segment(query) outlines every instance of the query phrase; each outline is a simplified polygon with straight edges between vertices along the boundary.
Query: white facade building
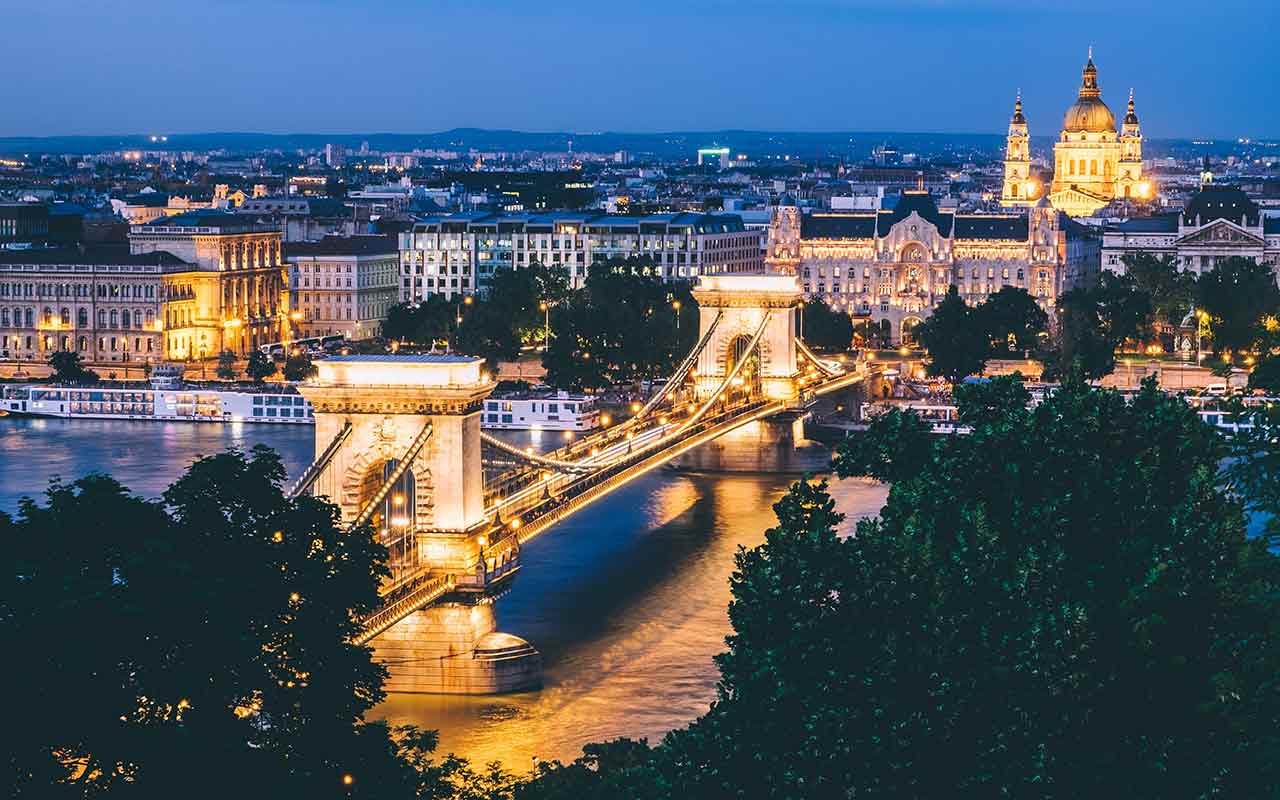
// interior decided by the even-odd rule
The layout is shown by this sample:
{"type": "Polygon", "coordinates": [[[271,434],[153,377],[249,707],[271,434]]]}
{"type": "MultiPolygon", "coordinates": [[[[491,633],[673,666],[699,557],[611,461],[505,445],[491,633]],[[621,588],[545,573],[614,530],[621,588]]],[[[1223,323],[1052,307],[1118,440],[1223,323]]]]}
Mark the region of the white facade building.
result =
{"type": "Polygon", "coordinates": [[[699,276],[763,272],[763,231],[747,229],[739,216],[723,214],[676,213],[634,217],[593,213],[565,213],[541,215],[508,215],[473,213],[424,218],[400,236],[400,300],[420,300],[437,293],[446,297],[485,292],[496,270],[526,267],[535,263],[566,268],[573,288],[582,286],[591,263],[610,259],[636,257],[652,260],[652,274],[665,280],[691,280],[699,276]]]}
{"type": "Polygon", "coordinates": [[[1265,216],[1258,205],[1239,188],[1225,185],[1206,185],[1190,199],[1182,212],[1133,219],[1106,228],[1103,234],[1102,267],[1118,274],[1125,272],[1124,256],[1141,252],[1174,258],[1178,269],[1200,275],[1211,270],[1220,262],[1232,256],[1246,257],[1271,266],[1273,272],[1280,272],[1280,219],[1265,216]]]}

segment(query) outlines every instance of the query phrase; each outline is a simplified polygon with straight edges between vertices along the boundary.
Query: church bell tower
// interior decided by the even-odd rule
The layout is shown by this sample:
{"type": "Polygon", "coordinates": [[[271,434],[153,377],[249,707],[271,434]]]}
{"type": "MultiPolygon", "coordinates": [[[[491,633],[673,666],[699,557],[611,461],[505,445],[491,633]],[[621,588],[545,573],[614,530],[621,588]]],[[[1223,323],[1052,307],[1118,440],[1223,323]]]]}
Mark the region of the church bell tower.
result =
{"type": "Polygon", "coordinates": [[[1000,205],[1008,207],[1024,207],[1033,205],[1040,195],[1041,187],[1031,174],[1028,125],[1023,114],[1020,90],[1015,101],[1014,111],[1009,124],[1006,146],[1004,179],[1000,205]]]}

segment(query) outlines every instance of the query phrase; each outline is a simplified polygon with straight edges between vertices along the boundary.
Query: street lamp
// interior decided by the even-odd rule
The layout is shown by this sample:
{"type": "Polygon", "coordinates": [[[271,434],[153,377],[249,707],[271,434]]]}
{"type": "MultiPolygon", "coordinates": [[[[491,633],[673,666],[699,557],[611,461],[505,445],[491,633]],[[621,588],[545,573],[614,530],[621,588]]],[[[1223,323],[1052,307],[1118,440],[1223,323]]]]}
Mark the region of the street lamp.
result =
{"type": "Polygon", "coordinates": [[[804,338],[804,311],[805,303],[802,299],[798,304],[799,330],[797,335],[802,339],[804,338]]]}
{"type": "Polygon", "coordinates": [[[549,345],[549,309],[551,304],[546,301],[539,302],[539,309],[544,312],[544,328],[543,353],[547,352],[549,345]]]}
{"type": "Polygon", "coordinates": [[[676,317],[676,327],[678,332],[680,328],[681,316],[680,312],[681,308],[681,303],[679,300],[675,300],[672,302],[672,306],[675,311],[676,317]]]}

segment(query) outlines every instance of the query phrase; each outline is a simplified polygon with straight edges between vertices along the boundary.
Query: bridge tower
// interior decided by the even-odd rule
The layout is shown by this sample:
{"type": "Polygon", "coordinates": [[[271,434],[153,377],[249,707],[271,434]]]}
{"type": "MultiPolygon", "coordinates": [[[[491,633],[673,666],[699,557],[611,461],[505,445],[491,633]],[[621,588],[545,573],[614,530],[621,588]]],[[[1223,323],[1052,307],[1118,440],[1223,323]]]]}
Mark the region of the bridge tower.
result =
{"type": "Polygon", "coordinates": [[[758,354],[747,354],[753,360],[743,368],[740,377],[744,384],[756,384],[766,398],[788,400],[797,398],[796,378],[799,374],[795,341],[798,334],[796,312],[803,296],[795,275],[724,275],[702,277],[692,293],[700,306],[700,337],[704,337],[714,324],[715,328],[697,363],[697,389],[702,398],[713,393],[747,350],[754,337],[759,336],[758,354]]]}
{"type": "Polygon", "coordinates": [[[482,371],[483,358],[453,355],[354,355],[331,357],[316,361],[317,375],[299,387],[315,410],[314,493],[338,504],[345,524],[369,523],[389,552],[390,577],[383,592],[445,577],[458,589],[443,601],[417,611],[378,633],[370,642],[377,658],[389,668],[388,691],[472,694],[512,691],[535,685],[541,676],[538,652],[518,637],[496,632],[490,592],[481,557],[489,524],[485,518],[479,413],[494,384],[482,371]]]}

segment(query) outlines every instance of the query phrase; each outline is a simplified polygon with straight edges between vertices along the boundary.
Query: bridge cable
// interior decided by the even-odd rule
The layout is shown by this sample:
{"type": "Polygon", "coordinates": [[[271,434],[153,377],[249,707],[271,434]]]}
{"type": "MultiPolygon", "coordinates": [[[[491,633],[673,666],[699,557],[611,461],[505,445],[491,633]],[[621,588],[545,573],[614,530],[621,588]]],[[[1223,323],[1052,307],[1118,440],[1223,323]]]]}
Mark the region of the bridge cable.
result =
{"type": "Polygon", "coordinates": [[[318,458],[310,464],[304,472],[290,488],[285,496],[291,499],[296,498],[309,491],[324,472],[341,446],[350,435],[353,430],[353,425],[348,419],[343,425],[330,443],[318,458]]]}
{"type": "Polygon", "coordinates": [[[795,344],[799,352],[809,361],[828,377],[835,377],[839,375],[844,374],[845,370],[833,367],[818,357],[807,345],[801,338],[795,337],[795,344]]]}
{"type": "Polygon", "coordinates": [[[527,463],[539,466],[553,468],[560,471],[577,472],[587,472],[594,471],[595,467],[577,462],[572,462],[528,453],[511,444],[482,431],[480,435],[483,444],[491,446],[527,463]]]}
{"type": "Polygon", "coordinates": [[[700,340],[670,377],[662,388],[652,396],[642,408],[628,422],[634,424],[654,410],[657,406],[670,392],[679,387],[696,363],[698,358],[709,343],[724,315],[724,311],[719,311],[700,340]]]}

